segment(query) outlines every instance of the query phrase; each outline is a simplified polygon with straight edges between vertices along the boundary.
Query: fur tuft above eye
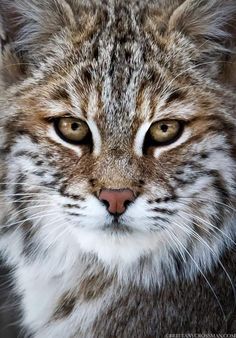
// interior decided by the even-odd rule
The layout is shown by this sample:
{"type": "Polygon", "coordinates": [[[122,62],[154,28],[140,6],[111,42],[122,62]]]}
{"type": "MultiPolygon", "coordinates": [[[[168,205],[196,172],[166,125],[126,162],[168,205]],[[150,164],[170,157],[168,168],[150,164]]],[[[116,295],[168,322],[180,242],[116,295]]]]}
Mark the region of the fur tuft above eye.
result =
{"type": "Polygon", "coordinates": [[[54,121],[54,127],[59,137],[63,139],[65,141],[72,144],[83,144],[87,143],[90,139],[91,133],[87,124],[87,123],[79,119],[67,117],[62,117],[64,118],[59,118],[54,121]]]}

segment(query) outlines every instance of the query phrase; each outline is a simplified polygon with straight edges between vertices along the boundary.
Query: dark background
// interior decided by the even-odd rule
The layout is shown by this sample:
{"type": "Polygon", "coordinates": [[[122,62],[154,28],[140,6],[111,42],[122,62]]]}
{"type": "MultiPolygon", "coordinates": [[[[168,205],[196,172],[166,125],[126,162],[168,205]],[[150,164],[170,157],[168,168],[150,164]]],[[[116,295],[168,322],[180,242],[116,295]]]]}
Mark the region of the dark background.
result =
{"type": "Polygon", "coordinates": [[[12,282],[10,277],[11,273],[9,269],[4,265],[0,258],[0,338],[14,338],[23,337],[16,323],[19,319],[19,310],[17,307],[18,302],[16,298],[13,293],[12,282]]]}

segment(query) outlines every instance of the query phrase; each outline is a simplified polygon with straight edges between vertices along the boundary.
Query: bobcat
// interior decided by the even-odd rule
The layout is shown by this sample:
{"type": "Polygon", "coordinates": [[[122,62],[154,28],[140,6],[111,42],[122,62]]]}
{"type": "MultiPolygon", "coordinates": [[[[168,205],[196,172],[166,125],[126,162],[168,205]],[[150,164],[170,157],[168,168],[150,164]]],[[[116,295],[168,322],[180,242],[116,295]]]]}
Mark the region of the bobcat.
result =
{"type": "Polygon", "coordinates": [[[235,40],[236,0],[0,0],[2,37],[0,99],[0,169],[1,173],[0,248],[5,265],[10,266],[14,292],[17,296],[23,335],[38,338],[100,338],[163,337],[168,334],[211,333],[236,333],[236,256],[235,252],[236,228],[236,118],[235,40]]]}

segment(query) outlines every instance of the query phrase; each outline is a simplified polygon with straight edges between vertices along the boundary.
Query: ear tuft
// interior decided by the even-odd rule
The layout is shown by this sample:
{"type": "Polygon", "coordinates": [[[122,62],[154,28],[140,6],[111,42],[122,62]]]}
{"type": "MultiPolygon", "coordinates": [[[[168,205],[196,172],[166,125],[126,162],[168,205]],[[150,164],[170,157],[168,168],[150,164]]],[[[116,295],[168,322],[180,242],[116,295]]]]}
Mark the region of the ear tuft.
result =
{"type": "Polygon", "coordinates": [[[236,0],[186,0],[176,9],[171,17],[170,22],[170,29],[174,28],[179,30],[193,38],[197,38],[204,37],[215,39],[223,39],[228,37],[230,28],[231,25],[235,26],[236,12],[236,0]]]}
{"type": "Polygon", "coordinates": [[[42,1],[33,0],[29,1],[25,0],[0,0],[0,11],[2,18],[2,25],[8,39],[13,43],[14,43],[18,50],[25,51],[32,51],[37,46],[43,45],[50,37],[52,35],[56,33],[61,29],[66,27],[70,28],[74,26],[75,22],[72,10],[65,0],[40,0],[42,1]]]}
{"type": "MultiPolygon", "coordinates": [[[[185,0],[173,13],[169,22],[169,31],[178,31],[182,33],[194,42],[197,46],[200,58],[198,62],[211,61],[216,73],[212,76],[224,79],[226,74],[230,74],[230,67],[235,63],[236,39],[236,0],[185,0]]],[[[228,75],[226,81],[230,81],[228,75]]]]}
{"type": "Polygon", "coordinates": [[[65,0],[12,0],[0,0],[0,21],[2,28],[2,36],[7,40],[6,51],[3,53],[3,62],[5,58],[4,54],[7,54],[10,58],[10,52],[13,54],[10,59],[19,59],[26,64],[27,63],[36,64],[39,60],[40,54],[42,57],[42,50],[49,42],[53,35],[59,34],[64,28],[73,29],[76,25],[73,13],[71,8],[65,0]]]}

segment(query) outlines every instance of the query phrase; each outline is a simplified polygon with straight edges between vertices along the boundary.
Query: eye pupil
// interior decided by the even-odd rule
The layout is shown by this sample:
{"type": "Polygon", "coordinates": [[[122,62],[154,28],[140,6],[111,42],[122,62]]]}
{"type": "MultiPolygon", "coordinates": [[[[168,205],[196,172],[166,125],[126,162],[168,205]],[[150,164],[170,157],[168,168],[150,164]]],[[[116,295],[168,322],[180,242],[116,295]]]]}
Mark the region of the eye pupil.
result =
{"type": "Polygon", "coordinates": [[[62,118],[55,119],[54,122],[54,127],[59,137],[60,137],[65,141],[72,144],[87,144],[91,142],[91,135],[90,130],[86,122],[83,121],[77,118],[67,117],[60,117],[62,118]]]}
{"type": "Polygon", "coordinates": [[[144,153],[149,148],[161,146],[168,145],[174,142],[181,136],[183,129],[184,125],[182,121],[177,120],[173,120],[169,119],[171,120],[165,120],[154,122],[150,127],[146,135],[144,142],[144,147],[143,145],[144,153]]]}
{"type": "Polygon", "coordinates": [[[168,126],[164,124],[162,126],[161,124],[161,129],[165,134],[168,130],[168,126]]]}
{"type": "Polygon", "coordinates": [[[74,131],[76,131],[79,127],[78,123],[75,122],[71,124],[71,129],[74,131]]]}

